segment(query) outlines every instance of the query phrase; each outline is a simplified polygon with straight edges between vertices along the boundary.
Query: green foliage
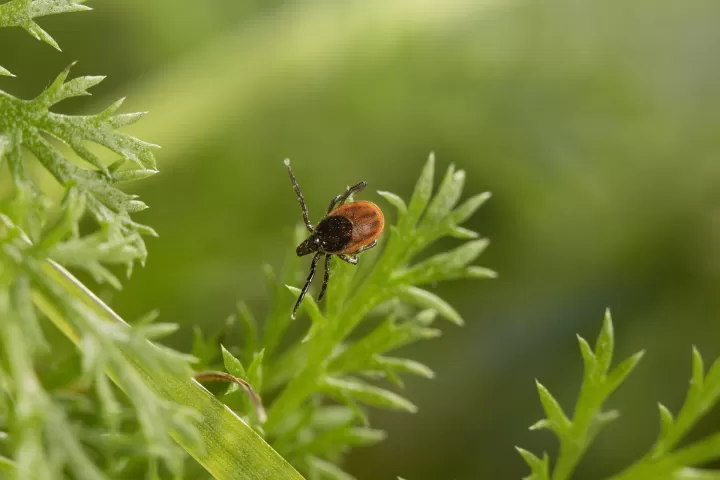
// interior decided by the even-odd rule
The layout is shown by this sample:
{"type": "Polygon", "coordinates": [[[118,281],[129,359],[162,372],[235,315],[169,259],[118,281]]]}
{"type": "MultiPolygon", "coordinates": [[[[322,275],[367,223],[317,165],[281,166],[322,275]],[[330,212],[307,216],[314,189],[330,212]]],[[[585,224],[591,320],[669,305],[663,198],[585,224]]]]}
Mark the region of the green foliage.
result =
{"type": "MultiPolygon", "coordinates": [[[[457,207],[466,174],[450,166],[436,194],[432,195],[435,163],[432,155],[425,166],[408,205],[399,197],[388,192],[379,192],[398,212],[396,224],[389,227],[390,236],[383,251],[373,263],[369,254],[362,255],[357,268],[333,258],[331,279],[324,309],[309,294],[299,310],[306,313],[310,323],[307,332],[285,350],[279,348],[291,324],[290,315],[299,290],[290,286],[306,275],[305,266],[291,255],[280,281],[269,267],[266,272],[272,295],[272,307],[260,336],[251,313],[241,304],[237,315],[242,319],[244,344],[232,352],[222,347],[225,369],[249,382],[255,390],[275,397],[269,405],[267,422],[261,424],[254,419],[244,396],[235,396],[236,385],[229,388],[224,400],[259,430],[278,451],[312,479],[352,479],[337,466],[343,454],[353,446],[370,445],[382,440],[386,434],[369,427],[367,406],[415,413],[417,407],[409,400],[374,381],[384,378],[401,387],[401,376],[406,374],[432,378],[433,372],[426,366],[411,359],[389,356],[389,352],[414,342],[439,336],[440,330],[432,326],[438,315],[456,324],[463,324],[460,315],[440,297],[420,287],[446,280],[495,277],[494,271],[471,265],[489,243],[460,226],[489,198],[488,194],[475,195],[457,207]],[[413,263],[414,259],[436,241],[448,236],[466,240],[460,247],[413,263]],[[371,328],[359,336],[350,336],[363,321],[371,328]]],[[[294,240],[297,244],[305,233],[300,226],[294,240]]],[[[208,350],[197,342],[197,351],[208,350]]]]}
{"type": "MultiPolygon", "coordinates": [[[[603,411],[602,407],[609,397],[625,380],[641,359],[644,352],[638,352],[610,370],[614,347],[613,323],[607,311],[594,351],[582,337],[578,338],[584,365],[584,375],[581,389],[572,419],[568,418],[559,404],[548,390],[538,382],[537,386],[540,398],[546,417],[533,425],[531,429],[549,429],[558,437],[560,444],[559,457],[551,471],[549,457],[545,453],[541,459],[528,451],[518,447],[518,451],[531,469],[528,480],[560,480],[569,479],[583,455],[601,429],[620,415],[615,411],[603,411]]],[[[677,445],[697,422],[715,405],[720,397],[720,360],[716,360],[706,376],[700,353],[693,347],[692,374],[689,391],[677,419],[660,403],[660,434],[653,448],[644,457],[611,478],[617,480],[673,479],[720,478],[720,471],[701,470],[696,467],[720,458],[720,433],[716,433],[689,445],[678,449],[677,445]]]]}
{"type": "MultiPolygon", "coordinates": [[[[152,323],[156,315],[150,315],[131,328],[64,267],[88,272],[96,280],[120,289],[121,283],[112,270],[114,265],[123,265],[129,275],[135,262],[143,263],[147,254],[142,235],[156,235],[152,229],[133,221],[129,215],[147,206],[115,185],[156,174],[152,145],[117,130],[138,121],[143,114],[117,114],[122,99],[96,115],[62,115],[48,110],[62,100],[86,94],[104,77],[80,77],[68,81],[69,67],[38,97],[25,101],[0,91],[0,165],[10,175],[12,190],[0,203],[0,470],[1,478],[34,479],[76,478],[81,479],[128,478],[158,478],[164,471],[179,479],[187,459],[186,450],[217,478],[260,479],[301,477],[250,429],[191,378],[194,358],[150,342],[175,332],[175,324],[152,323]],[[36,184],[27,151],[64,187],[64,197],[57,203],[36,184]],[[121,157],[108,166],[85,144],[91,142],[121,157]],[[95,221],[95,228],[83,222],[87,212],[95,221]]],[[[0,5],[0,26],[18,25],[57,48],[54,40],[31,20],[40,15],[88,9],[76,2],[16,0],[0,5]]],[[[251,373],[260,378],[262,355],[251,373]]]]}
{"type": "MultiPolygon", "coordinates": [[[[192,411],[176,406],[157,395],[143,378],[131,359],[148,367],[157,381],[162,375],[189,376],[188,358],[171,350],[158,348],[146,341],[171,332],[165,325],[150,325],[132,330],[122,323],[109,324],[79,296],[68,295],[62,284],[66,271],[55,262],[87,271],[96,279],[120,288],[120,282],[105,265],[124,264],[129,272],[135,260],[144,261],[146,252],[141,235],[155,232],[130,220],[130,213],[145,208],[143,203],[117,189],[113,184],[154,172],[154,158],[148,144],[115,130],[140,118],[139,114],[114,115],[121,101],[96,116],[68,116],[50,112],[48,108],[69,97],[88,94],[86,90],[100,82],[103,77],[82,77],[67,81],[69,67],[40,96],[26,102],[0,91],[0,136],[2,143],[0,161],[8,166],[14,191],[4,202],[0,211],[0,310],[0,335],[4,347],[2,423],[8,428],[8,452],[20,477],[54,478],[69,470],[78,478],[103,478],[102,469],[84,445],[84,438],[100,435],[101,430],[71,424],[70,414],[52,391],[45,388],[39,372],[43,357],[51,355],[52,343],[45,338],[38,313],[45,316],[77,344],[81,369],[77,382],[97,403],[103,427],[117,433],[123,411],[131,411],[142,434],[150,457],[161,458],[173,472],[181,472],[183,456],[169,432],[179,432],[187,442],[198,442],[196,430],[188,426],[192,411]],[[33,184],[22,149],[31,152],[65,189],[65,196],[55,212],[51,201],[33,184]],[[83,143],[87,141],[100,144],[122,156],[116,163],[107,168],[83,143]],[[44,134],[64,142],[95,169],[81,168],[70,161],[44,134]],[[88,210],[100,226],[96,231],[82,236],[79,224],[88,210]],[[124,408],[106,374],[127,394],[131,404],[124,408]],[[119,171],[128,160],[139,164],[143,169],[119,171]],[[52,212],[58,220],[49,226],[45,218],[52,212]]],[[[53,40],[32,21],[32,17],[86,8],[70,2],[13,1],[0,6],[0,25],[21,25],[37,37],[57,47],[53,40]]]]}
{"type": "MultiPolygon", "coordinates": [[[[90,10],[92,9],[84,5],[85,0],[79,0],[75,1],[67,0],[12,0],[8,2],[0,5],[0,27],[17,26],[21,27],[37,39],[45,42],[59,50],[61,49],[54,39],[35,22],[34,18],[60,13],[90,10]]],[[[0,75],[13,76],[10,72],[0,66],[0,75]]]]}
{"type": "Polygon", "coordinates": [[[56,228],[42,239],[44,248],[55,248],[58,258],[87,269],[99,280],[106,280],[119,287],[117,279],[101,266],[101,262],[122,263],[130,270],[135,260],[144,261],[147,253],[141,234],[156,235],[152,229],[134,222],[128,214],[146,209],[144,203],[118,189],[115,184],[148,176],[156,173],[152,145],[116,130],[135,122],[144,114],[115,114],[123,100],[116,102],[100,114],[85,116],[70,116],[49,112],[49,108],[64,99],[88,94],[87,89],[99,83],[104,77],[81,77],[66,81],[71,67],[67,67],[46,90],[33,100],[24,101],[0,91],[0,108],[3,112],[0,122],[0,132],[4,140],[4,159],[10,170],[15,188],[14,213],[10,218],[28,233],[34,242],[41,241],[40,234],[43,223],[43,199],[28,174],[22,152],[23,147],[33,154],[47,171],[66,189],[66,197],[62,205],[65,219],[57,223],[56,228]],[[87,209],[101,227],[99,235],[79,240],[77,224],[87,209]],[[95,168],[85,169],[73,163],[42,134],[48,134],[69,146],[82,159],[95,168]],[[120,159],[107,167],[83,143],[90,141],[121,155],[120,159]],[[58,241],[70,233],[74,242],[58,245],[58,241]],[[127,161],[137,164],[140,168],[120,170],[127,161]],[[95,257],[87,264],[87,253],[95,250],[95,257]]]}

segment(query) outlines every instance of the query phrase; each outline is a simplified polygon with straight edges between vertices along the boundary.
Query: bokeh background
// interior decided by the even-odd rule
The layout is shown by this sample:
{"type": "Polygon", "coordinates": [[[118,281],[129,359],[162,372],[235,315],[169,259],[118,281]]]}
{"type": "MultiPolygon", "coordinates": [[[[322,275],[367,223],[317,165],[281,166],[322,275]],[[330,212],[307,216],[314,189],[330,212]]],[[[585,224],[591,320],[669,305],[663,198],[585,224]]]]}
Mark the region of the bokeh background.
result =
{"type": "MultiPolygon", "coordinates": [[[[495,196],[467,225],[493,240],[481,263],[500,272],[499,280],[438,285],[435,291],[455,305],[468,322],[464,329],[445,324],[442,338],[407,348],[406,354],[431,366],[438,376],[432,381],[410,379],[405,390],[421,409],[417,415],[372,412],[374,426],[389,430],[388,441],[351,453],[346,468],[360,479],[393,479],[398,475],[414,480],[520,478],[527,470],[512,446],[554,454],[557,445],[549,433],[526,430],[542,415],[533,380],[539,378],[569,411],[578,390],[582,366],[574,334],[595,340],[605,307],[613,308],[619,359],[643,348],[648,352],[626,385],[613,396],[610,407],[621,409],[622,417],[601,434],[580,467],[576,478],[599,478],[627,464],[650,446],[658,430],[657,400],[676,411],[682,401],[689,377],[691,345],[696,344],[708,362],[720,353],[720,2],[713,0],[556,1],[402,0],[382,1],[278,0],[128,0],[121,2],[89,2],[95,11],[39,19],[67,53],[58,53],[18,29],[0,29],[3,64],[19,78],[0,78],[1,89],[25,98],[36,95],[72,60],[80,61],[73,73],[109,75],[92,97],[65,102],[60,111],[90,111],[127,95],[125,111],[150,110],[150,114],[131,131],[164,147],[157,152],[160,174],[133,187],[151,207],[136,218],[158,230],[161,238],[149,241],[150,258],[120,292],[101,292],[126,319],[159,307],[162,319],[183,325],[170,343],[188,350],[195,323],[209,332],[217,328],[241,298],[260,314],[268,307],[260,265],[280,265],[288,249],[288,234],[301,217],[281,159],[290,157],[315,217],[344,185],[361,180],[407,197],[429,152],[435,150],[441,168],[452,162],[467,171],[467,193],[491,190],[495,196]]],[[[695,438],[720,427],[717,411],[692,433],[695,438]]],[[[382,202],[372,190],[363,197],[382,202]]]]}

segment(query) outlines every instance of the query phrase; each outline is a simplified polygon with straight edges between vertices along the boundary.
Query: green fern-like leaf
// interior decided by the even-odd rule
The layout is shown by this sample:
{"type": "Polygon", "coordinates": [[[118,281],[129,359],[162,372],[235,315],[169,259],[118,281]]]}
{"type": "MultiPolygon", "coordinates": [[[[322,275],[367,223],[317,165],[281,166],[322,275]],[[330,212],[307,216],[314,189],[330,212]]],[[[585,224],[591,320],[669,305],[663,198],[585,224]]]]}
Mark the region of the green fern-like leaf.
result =
{"type": "Polygon", "coordinates": [[[26,171],[22,150],[30,151],[56,180],[67,188],[65,218],[57,227],[57,231],[45,238],[45,246],[69,232],[73,234],[73,241],[57,248],[54,253],[58,261],[86,269],[99,280],[106,280],[117,287],[120,283],[99,265],[101,260],[125,264],[129,270],[136,259],[143,263],[148,253],[141,235],[156,235],[153,230],[132,220],[129,214],[145,209],[146,205],[135,196],[124,193],[114,185],[118,183],[148,176],[156,172],[152,145],[116,130],[140,119],[143,114],[115,114],[123,100],[118,101],[99,114],[84,116],[70,116],[50,112],[49,108],[64,99],[80,95],[87,95],[87,89],[102,81],[103,77],[79,77],[66,82],[71,67],[67,67],[45,91],[33,100],[24,101],[0,91],[0,130],[3,140],[3,157],[11,173],[15,188],[15,203],[18,207],[8,216],[28,233],[33,241],[39,240],[42,215],[28,215],[28,211],[37,210],[42,195],[35,187],[26,171]],[[103,231],[95,237],[78,240],[76,225],[86,210],[95,218],[103,231]],[[84,168],[70,161],[44,135],[48,134],[69,146],[93,168],[84,168]],[[87,142],[98,144],[120,155],[121,159],[106,167],[87,146],[87,142]],[[87,263],[83,254],[90,251],[101,252],[106,256],[87,263]],[[129,170],[120,168],[127,162],[135,163],[139,168],[129,170]],[[103,243],[104,249],[95,248],[103,243]]]}
{"type": "Polygon", "coordinates": [[[703,470],[695,467],[720,459],[720,433],[716,433],[682,448],[676,448],[695,424],[699,421],[717,404],[720,397],[720,359],[716,360],[706,374],[703,360],[697,349],[692,349],[692,371],[689,391],[677,417],[673,418],[672,413],[660,403],[660,434],[654,446],[646,456],[613,478],[613,480],[632,480],[646,478],[671,479],[705,479],[720,478],[720,471],[703,470]]]}
{"type": "MultiPolygon", "coordinates": [[[[33,20],[39,17],[61,13],[91,10],[91,8],[84,5],[85,0],[12,0],[8,2],[0,5],[0,27],[5,27],[16,26],[21,27],[37,39],[43,41],[58,50],[61,50],[56,41],[33,20]]],[[[0,67],[0,75],[13,76],[8,70],[0,67]]]]}
{"type": "MultiPolygon", "coordinates": [[[[603,426],[617,418],[619,413],[612,411],[603,411],[602,406],[611,394],[624,382],[643,356],[642,350],[611,369],[614,346],[613,325],[608,311],[594,349],[582,338],[578,338],[585,369],[582,386],[573,417],[568,418],[550,392],[538,382],[538,390],[546,417],[533,425],[530,429],[550,429],[560,440],[559,458],[551,472],[549,458],[545,453],[542,459],[521,448],[516,448],[530,468],[531,474],[526,480],[560,480],[569,479],[581,458],[603,426]]],[[[623,471],[611,477],[611,480],[670,480],[711,479],[720,478],[720,471],[705,470],[698,468],[708,462],[720,459],[720,432],[680,449],[675,448],[688,432],[720,400],[720,360],[716,360],[706,375],[702,358],[697,350],[693,348],[691,385],[684,404],[676,420],[668,409],[660,403],[660,436],[648,454],[623,471]]]]}
{"type": "MultiPolygon", "coordinates": [[[[134,222],[129,215],[146,206],[114,185],[156,173],[152,146],[117,130],[140,119],[143,114],[116,114],[122,100],[97,115],[71,116],[55,113],[49,109],[66,98],[88,94],[87,90],[101,81],[103,77],[80,77],[68,81],[69,67],[43,93],[29,101],[22,100],[0,91],[0,167],[11,176],[13,190],[0,203],[0,321],[0,350],[6,353],[0,361],[0,421],[3,436],[11,439],[1,469],[11,471],[9,478],[63,478],[68,475],[84,479],[107,478],[95,452],[91,453],[86,444],[91,437],[98,449],[118,430],[122,418],[132,419],[141,437],[135,440],[136,449],[156,464],[159,458],[171,472],[179,476],[186,456],[176,442],[198,455],[204,449],[196,426],[197,412],[179,404],[177,394],[167,397],[157,385],[166,385],[173,379],[189,383],[191,357],[148,342],[175,330],[174,324],[144,324],[132,329],[122,321],[108,320],[107,307],[97,308],[99,301],[58,263],[88,272],[97,280],[120,288],[120,282],[106,266],[119,263],[130,269],[136,261],[143,262],[147,254],[141,235],[154,234],[154,230],[134,222]],[[47,319],[77,345],[77,356],[80,366],[78,385],[86,392],[85,402],[96,403],[89,411],[97,411],[108,432],[75,423],[71,407],[42,381],[41,372],[53,345],[45,338],[40,322],[47,319]],[[34,155],[43,167],[66,189],[62,201],[56,205],[34,183],[26,166],[26,151],[34,155]],[[86,144],[98,144],[121,156],[113,165],[105,166],[86,144]],[[78,224],[88,212],[99,225],[96,231],[82,235],[78,224]],[[66,155],[58,142],[68,145],[89,167],[83,167],[66,155]],[[45,221],[51,208],[58,213],[54,224],[45,221]]],[[[62,1],[14,1],[0,5],[0,26],[21,26],[37,37],[58,46],[32,19],[41,15],[87,9],[78,3],[62,1]]]]}
{"type": "MultiPolygon", "coordinates": [[[[300,290],[294,286],[297,278],[305,276],[304,268],[293,252],[280,279],[272,270],[266,270],[272,295],[272,308],[260,335],[251,314],[243,306],[239,313],[249,337],[235,356],[223,349],[226,367],[234,375],[241,374],[239,358],[262,364],[262,377],[253,378],[249,368],[245,378],[256,388],[277,398],[269,405],[267,423],[254,423],[255,428],[264,432],[271,444],[311,479],[353,478],[337,466],[339,459],[349,448],[381,441],[385,433],[370,429],[367,406],[413,413],[418,407],[393,389],[375,382],[383,377],[402,389],[404,375],[432,378],[434,374],[430,368],[411,359],[388,355],[392,351],[414,342],[437,337],[442,332],[432,326],[438,316],[459,325],[463,322],[459,313],[440,297],[421,287],[441,281],[495,277],[495,272],[472,264],[487,246],[489,241],[460,226],[489,198],[488,194],[476,195],[457,207],[466,174],[450,165],[435,196],[433,192],[435,160],[432,155],[425,165],[408,205],[396,194],[379,192],[397,211],[397,223],[389,227],[390,235],[383,251],[361,279],[354,274],[373,258],[363,254],[358,268],[333,259],[331,266],[333,272],[324,306],[308,294],[299,310],[309,319],[308,329],[285,352],[278,349],[291,322],[290,312],[300,290]],[[442,237],[455,237],[466,241],[459,247],[418,262],[412,259],[442,237]],[[348,338],[357,326],[370,317],[382,318],[376,326],[357,339],[348,338]],[[345,420],[330,430],[318,425],[316,420],[329,411],[345,420]]],[[[227,399],[228,404],[253,421],[248,403],[227,399]]],[[[305,233],[303,225],[296,232],[294,242],[299,243],[305,233]]]]}
{"type": "Polygon", "coordinates": [[[37,24],[34,19],[39,17],[62,13],[92,10],[91,8],[84,5],[85,0],[12,0],[0,6],[0,27],[17,26],[21,27],[37,39],[45,42],[60,51],[60,48],[53,38],[41,28],[37,24]]]}
{"type": "Polygon", "coordinates": [[[542,461],[523,450],[519,451],[530,467],[532,472],[531,478],[561,480],[570,478],[576,466],[595,437],[605,425],[617,418],[617,411],[602,411],[603,404],[631,372],[643,356],[642,351],[628,358],[613,369],[610,368],[614,349],[614,337],[612,320],[608,310],[594,349],[581,337],[578,338],[585,369],[581,390],[572,418],[568,417],[552,394],[541,384],[537,381],[537,388],[546,417],[533,425],[531,429],[549,429],[557,436],[560,443],[559,457],[550,477],[547,456],[542,461]]]}

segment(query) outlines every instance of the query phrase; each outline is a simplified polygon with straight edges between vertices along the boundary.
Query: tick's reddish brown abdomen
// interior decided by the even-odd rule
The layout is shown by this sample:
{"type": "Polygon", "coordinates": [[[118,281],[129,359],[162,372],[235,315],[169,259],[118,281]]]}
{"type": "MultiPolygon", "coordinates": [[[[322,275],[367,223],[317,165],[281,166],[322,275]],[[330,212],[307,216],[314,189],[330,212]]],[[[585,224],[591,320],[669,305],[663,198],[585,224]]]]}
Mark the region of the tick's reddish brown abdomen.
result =
{"type": "Polygon", "coordinates": [[[329,216],[341,216],[347,218],[353,225],[351,239],[340,252],[331,252],[334,253],[353,254],[363,247],[371,243],[378,238],[384,228],[384,217],[382,212],[376,204],[368,201],[356,201],[339,206],[327,215],[329,216]]]}

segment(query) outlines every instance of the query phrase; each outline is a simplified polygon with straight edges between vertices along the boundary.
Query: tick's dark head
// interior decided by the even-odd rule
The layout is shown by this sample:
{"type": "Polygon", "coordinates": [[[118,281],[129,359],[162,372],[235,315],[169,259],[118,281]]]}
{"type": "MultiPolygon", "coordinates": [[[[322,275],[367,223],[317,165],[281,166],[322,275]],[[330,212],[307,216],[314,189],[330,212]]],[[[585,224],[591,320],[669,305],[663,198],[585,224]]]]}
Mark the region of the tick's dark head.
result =
{"type": "Polygon", "coordinates": [[[298,256],[303,256],[317,251],[320,247],[321,243],[319,238],[315,235],[311,235],[310,237],[305,240],[297,247],[296,252],[298,256]]]}

